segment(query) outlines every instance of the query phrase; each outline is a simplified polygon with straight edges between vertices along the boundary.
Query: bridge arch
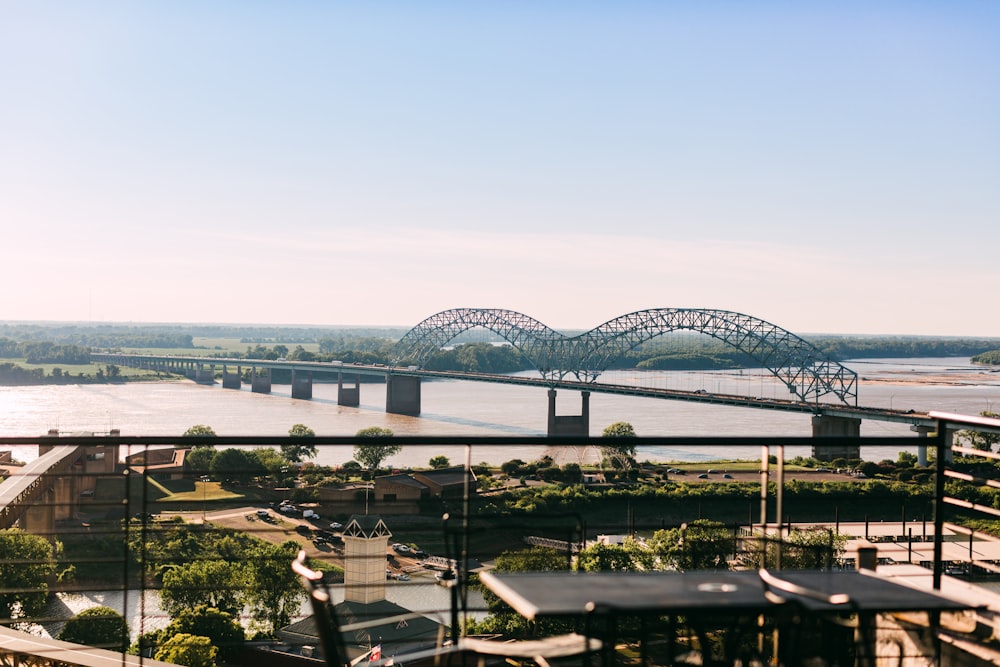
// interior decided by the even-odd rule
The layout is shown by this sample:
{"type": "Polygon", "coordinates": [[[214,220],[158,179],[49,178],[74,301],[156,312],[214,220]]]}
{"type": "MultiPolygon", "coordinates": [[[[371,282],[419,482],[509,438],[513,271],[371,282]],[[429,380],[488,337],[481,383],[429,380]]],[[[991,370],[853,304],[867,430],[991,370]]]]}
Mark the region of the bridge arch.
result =
{"type": "Polygon", "coordinates": [[[831,394],[844,403],[857,404],[857,374],[842,365],[825,357],[819,349],[795,334],[764,320],[732,311],[704,309],[662,308],[637,311],[610,320],[581,335],[568,337],[525,315],[511,310],[462,308],[442,311],[425,319],[406,334],[396,346],[396,361],[409,360],[423,365],[431,355],[465,331],[479,327],[493,331],[517,348],[546,379],[561,380],[569,373],[582,381],[593,382],[616,358],[649,340],[672,331],[689,330],[706,334],[748,355],[785,384],[790,392],[806,403],[831,394]]]}

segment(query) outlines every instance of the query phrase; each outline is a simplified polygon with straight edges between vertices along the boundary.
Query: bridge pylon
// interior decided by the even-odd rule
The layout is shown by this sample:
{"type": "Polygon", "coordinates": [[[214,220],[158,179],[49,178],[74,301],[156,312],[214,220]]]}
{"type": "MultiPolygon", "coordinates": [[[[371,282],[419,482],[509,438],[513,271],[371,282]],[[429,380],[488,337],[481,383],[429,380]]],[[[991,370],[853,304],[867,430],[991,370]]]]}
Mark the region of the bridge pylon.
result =
{"type": "Polygon", "coordinates": [[[589,401],[590,391],[581,391],[581,415],[556,415],[556,397],[557,393],[555,389],[548,389],[548,409],[547,432],[549,436],[589,436],[589,401]]]}

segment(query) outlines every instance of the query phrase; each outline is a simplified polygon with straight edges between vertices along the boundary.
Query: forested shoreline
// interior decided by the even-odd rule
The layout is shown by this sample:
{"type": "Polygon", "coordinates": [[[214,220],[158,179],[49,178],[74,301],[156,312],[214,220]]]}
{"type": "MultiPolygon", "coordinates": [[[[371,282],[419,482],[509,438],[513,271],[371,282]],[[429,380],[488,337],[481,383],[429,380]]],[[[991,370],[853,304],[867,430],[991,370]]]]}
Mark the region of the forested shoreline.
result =
{"type": "MultiPolygon", "coordinates": [[[[127,381],[156,378],[119,373],[117,367],[103,367],[88,371],[90,351],[147,351],[217,357],[304,361],[385,364],[397,363],[395,345],[408,330],[401,327],[295,327],[215,325],[105,325],[26,323],[0,323],[0,359],[9,360],[0,365],[0,385],[127,381]],[[60,368],[26,368],[21,364],[77,366],[73,375],[60,368]]],[[[973,363],[1000,366],[1000,338],[908,336],[821,335],[802,337],[832,361],[872,358],[970,357],[973,363]]],[[[760,361],[704,334],[687,332],[671,332],[645,343],[608,362],[611,369],[667,370],[717,370],[759,367],[760,361]]],[[[467,331],[421,365],[429,370],[493,373],[508,373],[532,369],[531,363],[522,353],[491,332],[467,331]]]]}

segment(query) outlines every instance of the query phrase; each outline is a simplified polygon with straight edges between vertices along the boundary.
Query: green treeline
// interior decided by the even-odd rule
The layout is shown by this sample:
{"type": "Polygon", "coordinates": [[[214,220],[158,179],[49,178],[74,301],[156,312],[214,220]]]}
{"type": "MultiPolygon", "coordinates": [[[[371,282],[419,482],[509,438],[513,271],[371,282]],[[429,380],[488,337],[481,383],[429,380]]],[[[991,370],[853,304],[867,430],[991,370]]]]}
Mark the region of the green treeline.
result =
{"type": "MultiPolygon", "coordinates": [[[[22,341],[21,345],[42,342],[55,345],[100,348],[193,348],[193,334],[184,332],[161,330],[155,327],[139,327],[109,326],[85,327],[78,325],[17,325],[0,323],[0,350],[2,350],[4,341],[22,341]]],[[[0,356],[27,356],[22,354],[4,354],[0,352],[0,356]]]]}
{"type": "Polygon", "coordinates": [[[78,364],[90,364],[90,348],[69,344],[59,344],[49,341],[28,341],[19,343],[11,339],[3,338],[0,342],[0,358],[22,358],[28,363],[34,364],[55,363],[79,365],[78,364]]]}
{"type": "MultiPolygon", "coordinates": [[[[728,523],[745,523],[759,512],[759,485],[746,483],[728,483],[688,484],[680,483],[592,489],[581,485],[528,487],[475,498],[475,511],[499,514],[540,514],[577,513],[587,518],[587,526],[611,528],[631,515],[638,528],[678,524],[700,518],[708,518],[728,523]]],[[[934,495],[931,485],[879,480],[864,482],[805,482],[791,480],[785,482],[784,497],[786,512],[793,521],[881,521],[898,520],[904,507],[909,517],[931,516],[934,495]]],[[[1000,495],[984,489],[953,489],[971,501],[992,505],[1000,495]]],[[[771,498],[777,489],[771,488],[771,498]]]]}
{"type": "Polygon", "coordinates": [[[975,355],[971,359],[972,363],[988,365],[1000,365],[1000,349],[985,352],[975,355]]]}

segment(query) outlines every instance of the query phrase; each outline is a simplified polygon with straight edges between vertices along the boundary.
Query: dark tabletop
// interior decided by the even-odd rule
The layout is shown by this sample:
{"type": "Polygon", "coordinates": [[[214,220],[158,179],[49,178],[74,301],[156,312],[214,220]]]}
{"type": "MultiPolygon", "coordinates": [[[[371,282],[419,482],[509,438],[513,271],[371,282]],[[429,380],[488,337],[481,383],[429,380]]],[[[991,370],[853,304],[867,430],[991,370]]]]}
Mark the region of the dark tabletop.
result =
{"type": "MultiPolygon", "coordinates": [[[[588,604],[596,605],[596,611],[626,615],[765,613],[781,602],[765,595],[765,586],[757,571],[658,573],[578,573],[562,572],[503,574],[481,573],[481,582],[525,618],[581,616],[588,613],[588,604]]],[[[816,595],[800,595],[770,587],[774,594],[786,600],[794,600],[815,611],[872,612],[950,610],[967,609],[968,605],[871,575],[857,572],[782,571],[774,575],[816,595]],[[824,599],[831,595],[839,595],[842,602],[836,604],[824,599]]]]}

